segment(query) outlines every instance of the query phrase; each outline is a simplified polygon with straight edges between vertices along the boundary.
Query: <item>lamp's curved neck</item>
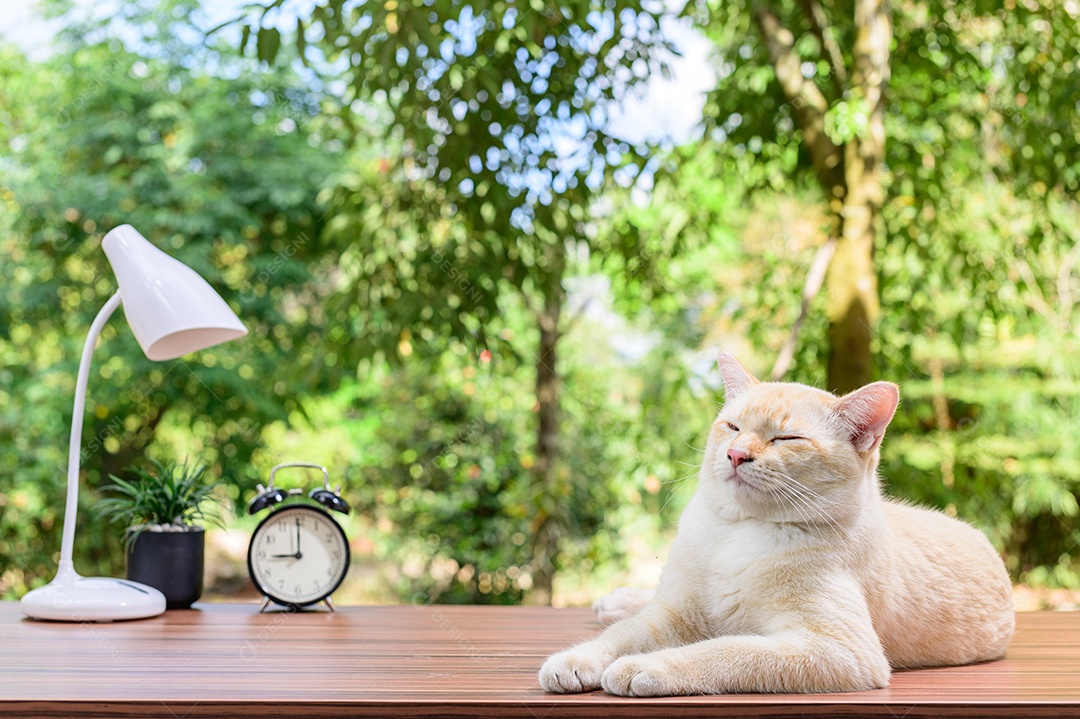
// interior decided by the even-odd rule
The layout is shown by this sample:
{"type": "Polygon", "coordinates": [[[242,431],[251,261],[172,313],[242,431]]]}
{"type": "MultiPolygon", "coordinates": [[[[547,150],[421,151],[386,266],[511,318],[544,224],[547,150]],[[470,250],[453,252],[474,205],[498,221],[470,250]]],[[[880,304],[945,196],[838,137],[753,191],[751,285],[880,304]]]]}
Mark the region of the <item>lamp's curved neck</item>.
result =
{"type": "Polygon", "coordinates": [[[83,350],[79,367],[75,392],[69,452],[68,467],[67,492],[60,558],[59,575],[72,570],[73,547],[78,504],[79,478],[81,461],[81,441],[87,389],[92,356],[99,335],[105,323],[121,303],[121,296],[118,290],[105,304],[95,318],[90,328],[83,350]]]}

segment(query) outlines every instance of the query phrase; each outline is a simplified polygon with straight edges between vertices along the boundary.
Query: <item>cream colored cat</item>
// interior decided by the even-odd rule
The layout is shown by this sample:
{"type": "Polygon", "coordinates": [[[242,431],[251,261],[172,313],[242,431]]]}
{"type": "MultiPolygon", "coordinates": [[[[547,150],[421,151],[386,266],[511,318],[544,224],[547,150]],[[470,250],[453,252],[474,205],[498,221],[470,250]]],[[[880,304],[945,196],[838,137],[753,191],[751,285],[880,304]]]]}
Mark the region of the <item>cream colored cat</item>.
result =
{"type": "Polygon", "coordinates": [[[548,658],[539,673],[541,687],[562,693],[602,689],[624,697],[749,692],[828,692],[864,690],[887,686],[892,668],[956,665],[1002,657],[1015,627],[1010,582],[1001,560],[981,532],[946,515],[881,498],[877,474],[879,445],[900,399],[896,385],[879,381],[842,397],[799,384],[759,382],[726,352],[719,359],[727,400],[711,429],[697,491],[684,513],[654,598],[625,591],[597,604],[598,613],[625,613],[647,600],[641,611],[607,628],[599,637],[548,658]]]}

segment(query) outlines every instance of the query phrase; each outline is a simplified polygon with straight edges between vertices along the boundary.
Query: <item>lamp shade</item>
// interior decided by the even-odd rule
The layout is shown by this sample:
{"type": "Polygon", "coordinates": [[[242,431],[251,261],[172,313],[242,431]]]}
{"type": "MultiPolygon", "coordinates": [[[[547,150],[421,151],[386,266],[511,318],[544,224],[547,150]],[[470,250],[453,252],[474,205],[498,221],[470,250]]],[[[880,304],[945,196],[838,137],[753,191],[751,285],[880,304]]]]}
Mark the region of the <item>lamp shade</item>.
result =
{"type": "Polygon", "coordinates": [[[117,280],[127,322],[146,356],[155,361],[168,360],[246,335],[248,331],[227,304],[209,284],[193,270],[155,247],[130,225],[122,225],[110,231],[102,241],[102,247],[114,271],[117,280]]]}

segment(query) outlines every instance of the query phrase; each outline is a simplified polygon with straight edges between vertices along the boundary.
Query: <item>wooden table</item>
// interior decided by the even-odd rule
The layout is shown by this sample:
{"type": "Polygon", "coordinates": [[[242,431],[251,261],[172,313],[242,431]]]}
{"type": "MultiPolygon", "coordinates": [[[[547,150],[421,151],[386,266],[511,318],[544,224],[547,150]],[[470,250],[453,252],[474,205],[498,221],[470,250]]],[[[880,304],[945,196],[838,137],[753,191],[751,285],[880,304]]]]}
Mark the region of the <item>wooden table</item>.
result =
{"type": "Polygon", "coordinates": [[[260,614],[249,604],[207,604],[146,620],[108,624],[69,624],[38,622],[22,618],[17,603],[0,603],[0,716],[38,717],[99,716],[159,716],[168,717],[517,716],[541,719],[570,716],[695,716],[756,717],[782,715],[809,717],[840,716],[927,717],[1080,716],[1080,613],[1027,613],[1018,615],[1018,631],[1005,660],[975,666],[895,673],[890,688],[869,692],[826,695],[742,695],[623,700],[600,692],[563,697],[544,693],[537,684],[537,671],[545,656],[593,634],[598,628],[589,610],[512,607],[401,606],[339,608],[338,613],[260,614]]]}

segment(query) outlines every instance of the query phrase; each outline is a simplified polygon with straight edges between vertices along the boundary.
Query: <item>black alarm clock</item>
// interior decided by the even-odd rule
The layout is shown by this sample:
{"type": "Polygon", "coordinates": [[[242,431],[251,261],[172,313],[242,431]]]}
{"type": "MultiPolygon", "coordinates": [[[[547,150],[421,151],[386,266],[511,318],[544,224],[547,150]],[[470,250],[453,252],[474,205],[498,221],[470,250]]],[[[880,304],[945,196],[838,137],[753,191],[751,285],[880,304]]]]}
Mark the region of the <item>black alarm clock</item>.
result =
{"type": "Polygon", "coordinates": [[[272,602],[292,610],[299,610],[321,602],[334,612],[330,596],[341,584],[349,568],[350,554],[347,537],[343,529],[329,512],[348,514],[349,506],[341,497],[339,488],[331,491],[328,470],[320,465],[303,462],[277,464],[271,470],[268,487],[257,486],[257,495],[248,505],[248,514],[271,510],[254,530],[249,546],[247,560],[249,576],[264,598],[258,611],[263,612],[272,602]],[[287,502],[291,498],[304,495],[304,489],[279,489],[274,484],[275,473],[290,466],[322,470],[324,483],[306,495],[319,506],[301,501],[287,502]]]}

